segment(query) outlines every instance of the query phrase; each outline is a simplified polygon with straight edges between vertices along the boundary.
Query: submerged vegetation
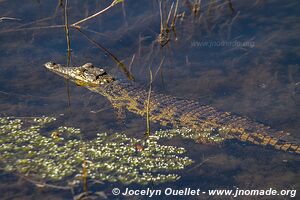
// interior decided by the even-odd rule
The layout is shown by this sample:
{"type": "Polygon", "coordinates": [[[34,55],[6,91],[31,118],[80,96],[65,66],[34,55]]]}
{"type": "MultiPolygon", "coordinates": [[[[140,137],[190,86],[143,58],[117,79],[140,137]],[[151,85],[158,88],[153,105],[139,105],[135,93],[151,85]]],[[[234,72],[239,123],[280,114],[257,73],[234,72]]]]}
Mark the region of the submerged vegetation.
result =
{"type": "Polygon", "coordinates": [[[182,169],[191,164],[192,160],[187,157],[179,156],[185,152],[183,148],[158,144],[158,139],[172,135],[162,131],[158,133],[154,136],[150,136],[145,140],[127,137],[126,135],[117,133],[111,134],[102,133],[97,135],[95,139],[87,141],[80,140],[80,130],[72,127],[65,127],[61,126],[54,130],[43,133],[42,129],[48,124],[56,120],[52,117],[40,117],[27,119],[11,117],[0,118],[0,153],[1,167],[6,171],[24,175],[37,181],[42,180],[52,183],[61,181],[68,177],[68,183],[79,184],[83,177],[85,169],[88,178],[95,180],[113,182],[121,182],[125,184],[136,183],[142,184],[153,183],[160,183],[177,180],[181,177],[176,174],[171,174],[170,172],[182,169]],[[86,169],[82,167],[84,162],[86,166],[86,169]]]}
{"type": "MultiPolygon", "coordinates": [[[[260,121],[272,124],[283,123],[274,128],[287,128],[297,132],[299,99],[299,66],[295,60],[289,62],[288,54],[298,58],[295,54],[297,46],[289,45],[290,41],[298,41],[298,28],[289,14],[278,12],[282,21],[264,15],[274,3],[221,0],[169,0],[149,1],[145,4],[137,1],[112,0],[108,1],[73,1],[61,0],[50,2],[37,1],[41,7],[35,10],[34,6],[9,9],[2,14],[9,17],[0,17],[3,57],[1,72],[1,95],[5,95],[5,100],[1,101],[2,115],[55,115],[55,111],[61,112],[65,107],[59,103],[65,93],[60,83],[46,74],[39,66],[51,58],[59,63],[63,58],[68,66],[91,62],[106,66],[118,65],[120,73],[129,80],[145,81],[145,71],[150,71],[148,98],[143,102],[146,106],[146,132],[143,140],[127,136],[122,133],[98,133],[88,140],[82,137],[87,133],[78,128],[86,126],[86,120],[95,116],[88,113],[99,113],[107,108],[95,112],[89,110],[103,105],[102,99],[94,101],[93,97],[87,98],[81,94],[72,96],[72,108],[68,81],[66,85],[69,101],[69,107],[72,112],[71,120],[82,123],[77,127],[57,126],[54,117],[0,117],[0,168],[3,173],[15,174],[39,187],[49,187],[63,189],[78,188],[85,192],[94,190],[86,186],[92,182],[105,182],[105,188],[113,183],[124,185],[133,184],[159,184],[179,180],[181,173],[194,162],[185,153],[185,149],[177,146],[161,145],[160,139],[167,140],[176,136],[202,143],[218,143],[223,142],[222,134],[226,135],[229,129],[205,129],[199,132],[194,132],[188,128],[154,131],[151,125],[153,99],[152,90],[160,89],[159,78],[166,93],[175,93],[195,99],[203,95],[203,102],[211,104],[219,108],[255,118],[260,121]],[[89,43],[103,52],[107,57],[95,54],[95,48],[90,48],[89,43]],[[58,2],[54,14],[52,8],[58,2]],[[67,60],[63,57],[67,49],[67,60]],[[81,39],[88,39],[82,43],[81,39]]],[[[284,157],[284,169],[279,173],[277,160],[268,155],[256,156],[242,152],[242,158],[236,149],[227,156],[221,155],[211,163],[198,170],[202,163],[197,163],[192,167],[204,185],[210,182],[218,182],[218,186],[229,186],[233,183],[241,188],[250,186],[273,187],[277,179],[277,186],[298,184],[297,170],[291,171],[293,163],[284,157]]],[[[196,151],[197,157],[203,153],[203,158],[211,152],[196,151]]],[[[103,124],[101,120],[111,113],[107,112],[96,120],[103,124]]],[[[5,5],[18,5],[4,0],[5,5]]],[[[99,123],[90,123],[93,130],[99,123]]],[[[107,68],[115,74],[117,69],[107,68]]],[[[129,123],[125,127],[135,127],[129,123]]],[[[289,7],[295,7],[291,1],[289,7]]],[[[104,126],[109,127],[111,121],[104,126]]],[[[165,113],[171,113],[167,108],[165,113]]]]}

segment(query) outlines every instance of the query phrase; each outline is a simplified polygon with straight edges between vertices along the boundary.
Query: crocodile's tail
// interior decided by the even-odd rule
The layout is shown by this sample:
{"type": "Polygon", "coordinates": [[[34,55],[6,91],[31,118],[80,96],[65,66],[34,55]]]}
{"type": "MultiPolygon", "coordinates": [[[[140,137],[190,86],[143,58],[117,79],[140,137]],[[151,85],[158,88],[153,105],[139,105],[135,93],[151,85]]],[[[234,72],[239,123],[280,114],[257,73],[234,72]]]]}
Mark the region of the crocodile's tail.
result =
{"type": "Polygon", "coordinates": [[[281,139],[268,135],[257,133],[248,133],[244,131],[241,131],[240,134],[235,134],[235,136],[233,136],[241,141],[249,142],[255,144],[263,146],[271,146],[276,149],[279,150],[293,153],[300,154],[300,144],[295,142],[291,142],[281,139]]]}

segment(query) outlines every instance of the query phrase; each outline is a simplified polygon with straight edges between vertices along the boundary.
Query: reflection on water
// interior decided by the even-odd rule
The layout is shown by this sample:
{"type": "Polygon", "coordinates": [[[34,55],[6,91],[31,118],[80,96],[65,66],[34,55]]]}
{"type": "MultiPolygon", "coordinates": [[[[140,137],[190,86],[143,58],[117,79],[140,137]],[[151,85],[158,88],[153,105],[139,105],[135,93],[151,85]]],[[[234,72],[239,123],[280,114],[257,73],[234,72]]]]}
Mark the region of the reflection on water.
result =
{"type": "MultiPolygon", "coordinates": [[[[111,9],[102,15],[82,24],[83,31],[108,49],[128,66],[138,82],[147,85],[149,68],[158,73],[154,78],[154,89],[163,93],[187,99],[193,99],[213,106],[221,110],[234,112],[268,124],[277,129],[289,131],[294,138],[299,139],[300,117],[299,109],[300,95],[299,14],[299,3],[295,0],[287,2],[273,0],[268,2],[258,1],[232,1],[234,11],[230,7],[227,1],[203,1],[199,13],[195,13],[188,1],[179,2],[178,13],[179,18],[176,22],[176,36],[170,31],[170,40],[162,49],[156,40],[161,31],[159,5],[156,1],[136,1],[130,0],[111,9]]],[[[58,116],[63,113],[64,125],[81,128],[86,134],[86,139],[93,138],[95,133],[123,131],[130,136],[140,136],[145,130],[145,120],[128,112],[125,123],[117,120],[114,111],[104,97],[91,93],[86,89],[70,84],[71,102],[71,109],[67,107],[68,102],[66,84],[64,80],[45,70],[41,65],[51,60],[61,64],[66,62],[66,42],[63,28],[29,29],[33,27],[43,27],[63,24],[63,12],[57,1],[15,1],[1,0],[0,5],[1,17],[9,17],[21,20],[3,19],[0,23],[0,102],[1,116],[58,116]]],[[[205,189],[226,188],[265,189],[271,188],[286,189],[299,189],[299,160],[298,156],[233,141],[229,141],[221,145],[201,145],[177,139],[165,142],[187,148],[189,156],[195,161],[195,165],[182,174],[182,179],[174,183],[158,186],[160,188],[171,186],[175,188],[190,187],[205,189]]],[[[72,64],[77,65],[89,62],[102,66],[119,77],[125,78],[113,60],[88,41],[77,30],[71,29],[72,64]]],[[[26,199],[38,198],[42,195],[55,199],[72,198],[68,192],[38,189],[18,177],[3,173],[1,176],[0,191],[6,199],[26,199]]],[[[69,22],[73,23],[102,9],[110,4],[106,1],[78,1],[69,1],[69,22]]],[[[162,5],[163,20],[167,20],[172,1],[162,5]]],[[[114,186],[108,184],[100,188],[108,191],[114,186]]],[[[136,185],[132,188],[141,188],[136,185]]]]}

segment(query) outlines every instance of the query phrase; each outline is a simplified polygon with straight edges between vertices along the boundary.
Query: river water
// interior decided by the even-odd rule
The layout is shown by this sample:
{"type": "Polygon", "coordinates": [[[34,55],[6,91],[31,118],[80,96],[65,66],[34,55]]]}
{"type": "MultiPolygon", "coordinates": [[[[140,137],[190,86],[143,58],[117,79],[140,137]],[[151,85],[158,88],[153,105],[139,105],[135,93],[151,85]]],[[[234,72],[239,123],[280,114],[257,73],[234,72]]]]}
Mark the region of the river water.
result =
{"type": "MultiPolygon", "coordinates": [[[[200,13],[193,14],[188,1],[179,1],[178,14],[185,12],[185,17],[176,19],[175,34],[171,29],[169,42],[162,47],[156,40],[160,30],[159,1],[144,0],[140,1],[129,0],[114,7],[97,17],[81,24],[83,31],[125,63],[139,83],[147,88],[149,80],[149,66],[153,72],[158,72],[153,81],[153,89],[159,92],[211,105],[221,110],[239,114],[269,125],[275,129],[288,131],[292,137],[299,140],[300,118],[300,38],[299,12],[300,6],[297,0],[283,1],[276,0],[262,1],[232,0],[232,9],[227,1],[202,1],[200,13]]],[[[0,23],[0,116],[62,116],[65,125],[81,128],[86,134],[86,139],[92,138],[96,132],[123,132],[129,135],[140,137],[145,131],[145,119],[130,113],[126,114],[125,122],[119,119],[107,99],[74,84],[69,84],[71,108],[68,104],[68,95],[66,81],[46,70],[42,65],[49,61],[65,64],[67,53],[66,37],[63,27],[53,27],[64,23],[63,10],[58,1],[44,1],[0,0],[0,11],[2,19],[0,23]]],[[[299,156],[237,141],[227,141],[223,144],[213,145],[196,144],[188,140],[174,140],[167,143],[187,148],[188,155],[196,162],[185,171],[179,172],[182,178],[177,182],[154,186],[157,190],[167,187],[182,188],[200,188],[204,190],[223,188],[260,189],[300,189],[299,156]]],[[[16,176],[2,172],[0,178],[0,199],[73,199],[70,192],[48,189],[40,189],[16,176]]],[[[90,61],[95,65],[104,67],[118,78],[126,79],[110,56],[90,42],[79,32],[70,28],[71,50],[71,65],[80,65],[90,61]]],[[[93,0],[87,1],[73,0],[68,3],[68,22],[73,23],[94,13],[108,6],[110,2],[93,0]]],[[[164,22],[170,9],[171,1],[167,1],[162,6],[164,22]]],[[[285,199],[289,196],[263,196],[258,199],[285,199]]],[[[190,196],[191,199],[218,199],[218,196],[210,197],[204,196],[190,196]]],[[[107,193],[117,185],[107,183],[104,187],[107,193]]],[[[132,185],[127,187],[138,189],[148,186],[132,185]]],[[[237,199],[254,199],[250,196],[242,196],[237,199]]],[[[144,199],[142,195],[134,199],[144,199]]],[[[176,200],[183,196],[174,196],[176,200]]],[[[128,200],[133,197],[121,197],[128,200]]],[[[153,124],[153,129],[159,127],[153,124]]],[[[109,198],[116,198],[110,194],[109,198]]]]}

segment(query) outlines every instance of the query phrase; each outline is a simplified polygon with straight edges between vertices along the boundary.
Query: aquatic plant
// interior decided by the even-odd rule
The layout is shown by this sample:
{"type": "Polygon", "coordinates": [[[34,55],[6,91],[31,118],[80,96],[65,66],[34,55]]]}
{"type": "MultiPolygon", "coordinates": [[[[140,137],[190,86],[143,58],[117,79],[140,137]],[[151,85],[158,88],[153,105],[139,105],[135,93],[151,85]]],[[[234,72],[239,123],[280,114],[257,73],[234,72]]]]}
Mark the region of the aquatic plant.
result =
{"type": "Polygon", "coordinates": [[[52,117],[22,118],[9,117],[2,117],[0,120],[0,166],[5,171],[20,174],[35,180],[47,181],[47,183],[61,183],[65,181],[74,185],[79,184],[83,177],[83,173],[87,175],[89,179],[112,182],[120,182],[124,184],[137,183],[141,184],[154,183],[161,183],[169,181],[174,181],[180,178],[180,175],[169,172],[182,169],[194,162],[187,157],[179,156],[185,152],[184,148],[162,145],[158,144],[158,140],[162,137],[176,135],[178,132],[174,134],[168,134],[164,131],[160,131],[144,140],[134,138],[130,138],[123,134],[117,133],[112,134],[102,133],[98,133],[94,140],[84,140],[80,139],[81,130],[76,128],[61,126],[50,131],[46,125],[55,121],[56,119],[52,117]],[[86,168],[82,167],[85,162],[86,168]],[[86,173],[82,172],[87,169],[86,173]]]}

